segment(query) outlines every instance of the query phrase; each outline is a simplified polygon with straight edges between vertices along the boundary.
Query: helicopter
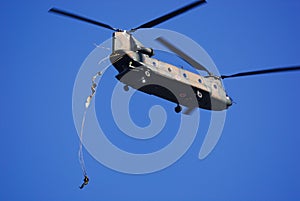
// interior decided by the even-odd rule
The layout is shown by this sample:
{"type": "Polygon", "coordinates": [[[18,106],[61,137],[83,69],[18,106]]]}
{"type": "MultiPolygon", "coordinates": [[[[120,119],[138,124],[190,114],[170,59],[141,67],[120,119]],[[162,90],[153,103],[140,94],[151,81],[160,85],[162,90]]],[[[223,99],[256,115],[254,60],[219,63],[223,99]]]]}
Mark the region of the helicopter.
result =
{"type": "Polygon", "coordinates": [[[162,37],[156,38],[156,41],[165,47],[185,61],[192,67],[208,74],[204,76],[159,60],[153,57],[155,53],[153,49],[145,46],[133,36],[134,32],[139,29],[151,28],[170,19],[201,5],[207,2],[204,0],[198,0],[164,15],[129,30],[124,30],[113,27],[107,24],[59,9],[55,8],[51,8],[49,12],[65,16],[92,24],[114,31],[112,38],[112,51],[109,57],[112,64],[119,73],[115,76],[120,82],[124,83],[124,90],[128,91],[130,87],[142,92],[156,96],[172,102],[176,104],[175,110],[176,114],[182,111],[182,106],[187,107],[183,114],[190,114],[194,109],[199,108],[216,111],[220,111],[228,109],[233,104],[233,100],[226,92],[222,80],[229,78],[290,71],[300,70],[300,66],[266,69],[265,70],[251,71],[219,76],[215,75],[204,66],[182,51],[166,39],[162,37]]]}

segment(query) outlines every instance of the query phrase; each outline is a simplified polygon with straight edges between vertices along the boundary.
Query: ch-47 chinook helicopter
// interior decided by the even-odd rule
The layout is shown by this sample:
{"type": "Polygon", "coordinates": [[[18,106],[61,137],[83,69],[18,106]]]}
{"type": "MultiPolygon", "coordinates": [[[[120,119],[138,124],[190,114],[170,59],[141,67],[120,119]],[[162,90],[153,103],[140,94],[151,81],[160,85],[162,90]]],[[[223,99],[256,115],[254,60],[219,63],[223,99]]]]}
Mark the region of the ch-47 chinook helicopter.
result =
{"type": "Polygon", "coordinates": [[[180,113],[184,105],[188,109],[183,113],[188,114],[196,108],[200,108],[218,111],[228,109],[232,104],[232,100],[226,93],[222,83],[222,79],[229,78],[279,72],[300,70],[300,66],[281,68],[277,68],[262,70],[238,73],[230,75],[226,75],[216,76],[206,68],[172,44],[167,39],[160,37],[155,40],[177,55],[197,70],[205,71],[208,75],[204,76],[188,71],[167,63],[158,60],[152,57],[154,53],[153,49],[146,47],[132,35],[137,29],[146,28],[150,28],[155,26],[202,4],[207,2],[204,0],[194,2],[176,10],[150,21],[130,30],[123,30],[114,28],[109,25],[96,21],[74,14],[55,8],[51,8],[49,12],[59,14],[109,29],[114,31],[113,36],[112,52],[110,55],[110,61],[119,73],[116,78],[125,84],[123,89],[127,91],[129,86],[143,92],[157,96],[170,101],[176,103],[175,112],[180,113]]]}

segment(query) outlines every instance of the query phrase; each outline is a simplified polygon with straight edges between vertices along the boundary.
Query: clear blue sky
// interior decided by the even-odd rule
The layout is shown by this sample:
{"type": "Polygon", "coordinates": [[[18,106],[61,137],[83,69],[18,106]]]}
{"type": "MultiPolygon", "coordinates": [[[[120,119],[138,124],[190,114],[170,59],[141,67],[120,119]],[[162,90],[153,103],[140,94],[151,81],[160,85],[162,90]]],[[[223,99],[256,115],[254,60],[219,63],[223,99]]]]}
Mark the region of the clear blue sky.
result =
{"type": "MultiPolygon", "coordinates": [[[[73,1],[42,1],[34,0],[24,1],[11,0],[2,3],[0,15],[1,29],[1,104],[0,123],[1,133],[0,200],[44,200],[48,201],[73,200],[220,200],[300,200],[299,124],[300,102],[299,88],[300,80],[300,72],[278,74],[226,80],[225,85],[228,92],[237,103],[229,109],[222,137],[213,152],[204,160],[199,160],[197,156],[205,134],[205,118],[201,123],[201,128],[194,143],[185,155],[168,169],[148,175],[129,175],[116,172],[104,167],[85,152],[85,158],[91,180],[90,184],[82,191],[78,189],[82,179],[77,153],[79,140],[74,125],[72,115],[72,91],[76,75],[84,59],[94,48],[94,43],[100,43],[112,36],[110,31],[69,19],[47,13],[47,10],[53,6],[76,12],[121,28],[131,28],[192,1],[183,0],[147,1],[130,0],[124,1],[101,1],[97,0],[73,1]]],[[[173,30],[186,35],[202,45],[214,60],[221,73],[228,74],[243,71],[300,64],[300,11],[300,2],[296,0],[266,0],[262,1],[210,0],[207,4],[162,24],[156,27],[173,30]]],[[[133,117],[141,125],[148,121],[147,112],[141,106],[141,118],[133,117]]],[[[158,103],[157,99],[146,95],[141,95],[144,104],[158,103]]],[[[171,115],[173,115],[173,104],[164,104],[171,115]]],[[[112,83],[116,82],[113,76],[116,72],[111,69],[112,83]]],[[[108,129],[117,130],[112,122],[108,129]]],[[[204,116],[210,113],[201,110],[204,116]]],[[[170,138],[175,137],[170,133],[170,138]]]]}

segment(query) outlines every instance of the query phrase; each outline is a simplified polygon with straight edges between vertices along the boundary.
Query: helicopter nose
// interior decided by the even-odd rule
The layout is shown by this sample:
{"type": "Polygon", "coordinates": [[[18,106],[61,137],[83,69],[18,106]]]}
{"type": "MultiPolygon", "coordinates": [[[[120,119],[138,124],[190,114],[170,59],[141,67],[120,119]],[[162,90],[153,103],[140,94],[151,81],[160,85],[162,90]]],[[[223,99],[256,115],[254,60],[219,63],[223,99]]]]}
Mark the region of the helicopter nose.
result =
{"type": "Polygon", "coordinates": [[[227,95],[226,94],[227,103],[226,101],[227,107],[228,107],[232,106],[233,102],[232,98],[227,95]]]}

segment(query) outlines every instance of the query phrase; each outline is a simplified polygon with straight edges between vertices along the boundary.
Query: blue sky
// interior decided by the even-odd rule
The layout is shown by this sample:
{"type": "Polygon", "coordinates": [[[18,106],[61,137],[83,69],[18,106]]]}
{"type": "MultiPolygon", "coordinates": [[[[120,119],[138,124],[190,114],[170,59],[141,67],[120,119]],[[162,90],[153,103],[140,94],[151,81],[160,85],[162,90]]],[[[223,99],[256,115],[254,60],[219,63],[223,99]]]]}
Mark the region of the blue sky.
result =
{"type": "MultiPolygon", "coordinates": [[[[83,179],[77,157],[78,139],[72,116],[72,90],[77,73],[86,56],[94,49],[94,43],[100,44],[111,36],[110,31],[69,19],[47,13],[47,10],[53,6],[75,12],[121,28],[129,29],[192,1],[181,0],[175,1],[139,1],[135,0],[121,1],[99,1],[94,0],[76,1],[21,1],[13,0],[1,4],[1,44],[2,78],[0,79],[2,96],[1,101],[1,122],[0,127],[2,132],[0,199],[5,200],[252,200],[300,200],[299,130],[300,94],[299,96],[300,72],[276,74],[226,80],[225,85],[228,93],[237,103],[228,110],[222,137],[213,152],[204,160],[199,160],[197,156],[207,128],[208,111],[201,111],[201,122],[200,129],[194,142],[186,154],[172,166],[164,170],[146,175],[128,175],[111,170],[102,165],[85,152],[85,158],[91,182],[83,191],[77,189],[83,179]]],[[[186,35],[196,41],[209,53],[222,74],[300,64],[300,27],[300,2],[295,0],[276,1],[266,0],[262,1],[212,0],[206,4],[156,27],[173,30],[186,35]]],[[[172,103],[167,103],[141,93],[133,102],[141,109],[141,113],[132,117],[138,125],[145,126],[149,120],[143,108],[153,104],[162,104],[170,117],[176,119],[172,103]],[[139,100],[144,100],[139,107],[139,100]]],[[[116,132],[115,143],[125,145],[121,138],[117,139],[118,131],[113,122],[107,122],[107,129],[116,132]]],[[[172,130],[176,129],[176,123],[167,122],[168,138],[173,139],[172,130]]],[[[110,68],[111,79],[105,82],[116,83],[114,76],[117,72],[110,68]]],[[[157,142],[146,146],[150,150],[166,142],[157,142]]],[[[110,94],[109,89],[100,92],[110,94]]]]}

